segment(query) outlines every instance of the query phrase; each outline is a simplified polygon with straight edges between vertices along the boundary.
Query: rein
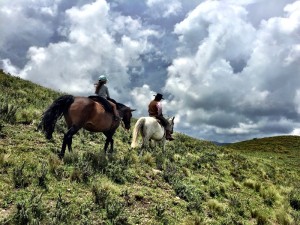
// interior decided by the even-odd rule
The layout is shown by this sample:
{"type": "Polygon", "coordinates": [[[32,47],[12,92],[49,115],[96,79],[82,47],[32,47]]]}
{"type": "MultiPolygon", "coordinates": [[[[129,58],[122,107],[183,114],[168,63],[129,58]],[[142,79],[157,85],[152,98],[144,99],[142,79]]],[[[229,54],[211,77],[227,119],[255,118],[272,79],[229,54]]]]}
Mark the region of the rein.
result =
{"type": "Polygon", "coordinates": [[[124,129],[125,129],[125,125],[123,121],[123,116],[124,114],[122,110],[121,110],[123,107],[119,109],[118,110],[120,118],[120,123],[123,128],[124,129]]]}

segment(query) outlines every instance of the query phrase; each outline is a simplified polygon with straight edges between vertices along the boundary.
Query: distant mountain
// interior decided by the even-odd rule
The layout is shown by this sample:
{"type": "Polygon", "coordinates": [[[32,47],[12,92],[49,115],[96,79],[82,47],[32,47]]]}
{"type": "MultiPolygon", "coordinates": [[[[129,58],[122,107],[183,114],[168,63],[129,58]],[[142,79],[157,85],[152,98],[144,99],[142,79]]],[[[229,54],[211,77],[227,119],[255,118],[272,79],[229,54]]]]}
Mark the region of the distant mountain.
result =
{"type": "Polygon", "coordinates": [[[232,143],[224,143],[213,141],[211,142],[218,146],[225,146],[230,144],[232,143]]]}
{"type": "Polygon", "coordinates": [[[229,144],[227,146],[231,148],[241,150],[262,151],[280,152],[289,151],[299,151],[300,153],[300,136],[286,135],[282,136],[277,136],[261,138],[257,138],[250,140],[243,141],[229,144]]]}

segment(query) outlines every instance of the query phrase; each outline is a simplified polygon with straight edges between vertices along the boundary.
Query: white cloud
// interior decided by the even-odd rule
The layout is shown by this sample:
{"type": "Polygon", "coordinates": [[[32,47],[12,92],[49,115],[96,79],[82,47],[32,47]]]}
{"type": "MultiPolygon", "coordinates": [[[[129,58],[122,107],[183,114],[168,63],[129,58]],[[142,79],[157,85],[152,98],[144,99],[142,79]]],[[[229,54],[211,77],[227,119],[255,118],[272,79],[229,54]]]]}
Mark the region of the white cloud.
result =
{"type": "Polygon", "coordinates": [[[110,79],[108,85],[112,97],[137,109],[136,116],[147,116],[147,105],[157,91],[165,95],[164,111],[167,116],[176,115],[175,127],[177,131],[181,131],[196,137],[220,141],[234,141],[276,134],[289,134],[298,131],[300,115],[299,67],[300,51],[299,39],[300,27],[300,1],[286,0],[270,1],[266,0],[220,1],[186,0],[108,1],[99,0],[75,1],[62,0],[48,1],[11,0],[13,1],[0,1],[0,19],[1,23],[0,48],[0,67],[11,73],[51,88],[72,94],[88,95],[93,94],[94,88],[93,84],[101,73],[106,73],[110,79]]]}
{"type": "Polygon", "coordinates": [[[138,20],[113,14],[110,10],[109,6],[105,1],[99,0],[90,4],[86,4],[80,7],[74,6],[65,12],[65,20],[64,27],[60,27],[59,30],[65,39],[56,43],[50,43],[48,46],[42,47],[33,46],[29,48],[27,55],[29,60],[22,71],[20,73],[21,77],[32,80],[45,86],[58,90],[62,90],[76,94],[93,94],[93,84],[100,73],[107,73],[110,81],[108,85],[111,89],[111,94],[113,98],[117,98],[124,99],[129,89],[130,76],[127,72],[129,66],[140,66],[139,56],[146,53],[151,50],[152,45],[147,41],[148,37],[157,35],[157,32],[143,27],[138,20]],[[116,36],[120,36],[119,41],[115,40],[116,36]],[[124,21],[121,24],[120,20],[124,21]]]}
{"type": "Polygon", "coordinates": [[[176,15],[177,14],[181,11],[182,7],[182,5],[180,1],[176,0],[171,0],[167,1],[163,0],[147,0],[146,3],[150,9],[152,14],[154,14],[158,17],[164,17],[164,18],[176,15]]]}
{"type": "Polygon", "coordinates": [[[165,90],[171,93],[177,102],[175,111],[188,121],[190,127],[196,127],[207,131],[201,135],[218,134],[220,138],[224,135],[259,135],[264,132],[270,132],[279,133],[283,130],[287,131],[293,127],[297,117],[293,105],[293,97],[300,84],[299,74],[300,67],[295,64],[299,59],[297,35],[300,29],[300,24],[294,22],[298,20],[298,2],[285,7],[287,14],[282,17],[271,18],[263,22],[258,29],[254,28],[250,22],[246,8],[242,6],[215,1],[206,1],[193,10],[184,20],[176,25],[174,31],[178,36],[179,43],[178,50],[178,57],[174,59],[172,64],[168,69],[168,79],[166,83],[165,90]],[[273,130],[269,129],[269,124],[277,123],[280,118],[285,118],[287,123],[278,123],[278,126],[272,125],[273,130]],[[261,123],[258,121],[264,121],[269,117],[268,123],[261,123]]]}

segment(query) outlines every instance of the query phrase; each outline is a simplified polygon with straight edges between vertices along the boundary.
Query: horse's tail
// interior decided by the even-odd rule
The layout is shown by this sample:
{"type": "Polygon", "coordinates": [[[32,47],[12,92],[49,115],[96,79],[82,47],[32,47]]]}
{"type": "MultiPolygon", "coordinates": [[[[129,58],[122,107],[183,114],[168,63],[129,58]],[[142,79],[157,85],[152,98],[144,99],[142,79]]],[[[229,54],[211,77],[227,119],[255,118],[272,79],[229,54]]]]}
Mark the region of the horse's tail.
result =
{"type": "Polygon", "coordinates": [[[42,117],[39,127],[43,132],[48,140],[52,138],[52,134],[54,131],[55,125],[58,119],[67,111],[70,106],[74,101],[74,96],[70,95],[65,95],[56,99],[43,114],[42,117]]]}
{"type": "Polygon", "coordinates": [[[134,127],[132,139],[131,147],[134,148],[138,147],[138,135],[144,125],[145,121],[145,118],[139,118],[134,127]]]}

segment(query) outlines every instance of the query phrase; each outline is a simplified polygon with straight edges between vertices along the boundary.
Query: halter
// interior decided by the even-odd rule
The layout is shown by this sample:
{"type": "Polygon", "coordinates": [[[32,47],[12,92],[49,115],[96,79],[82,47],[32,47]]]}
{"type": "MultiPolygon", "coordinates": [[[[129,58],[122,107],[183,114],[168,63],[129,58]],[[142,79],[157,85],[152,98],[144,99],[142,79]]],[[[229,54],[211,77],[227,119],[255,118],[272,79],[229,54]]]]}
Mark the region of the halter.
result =
{"type": "MultiPolygon", "coordinates": [[[[123,107],[119,109],[118,108],[120,119],[120,123],[123,128],[126,129],[125,124],[124,120],[123,122],[124,114],[123,110],[120,110],[126,107],[126,109],[129,108],[125,106],[123,107]]],[[[130,121],[128,122],[130,123],[130,121]]],[[[128,125],[130,126],[130,124],[128,125]]]]}

